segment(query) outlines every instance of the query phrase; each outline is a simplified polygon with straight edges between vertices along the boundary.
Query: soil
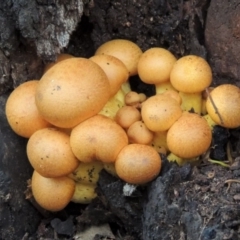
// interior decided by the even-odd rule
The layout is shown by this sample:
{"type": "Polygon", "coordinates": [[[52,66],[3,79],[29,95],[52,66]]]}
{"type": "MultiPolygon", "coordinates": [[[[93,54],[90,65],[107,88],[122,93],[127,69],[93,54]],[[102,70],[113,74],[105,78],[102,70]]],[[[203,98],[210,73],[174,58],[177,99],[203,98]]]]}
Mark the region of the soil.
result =
{"type": "MultiPolygon", "coordinates": [[[[240,239],[240,129],[229,130],[221,127],[215,127],[213,134],[214,139],[210,151],[193,164],[180,167],[173,163],[169,163],[162,154],[163,168],[159,176],[149,184],[142,186],[131,186],[102,170],[97,190],[98,197],[88,205],[70,203],[62,212],[52,213],[41,209],[32,198],[25,200],[25,191],[27,187],[27,181],[33,173],[26,156],[26,140],[15,135],[8,126],[4,112],[5,101],[12,89],[27,79],[39,78],[45,63],[56,58],[58,52],[66,52],[76,56],[89,57],[93,55],[97,47],[108,40],[116,38],[122,38],[134,41],[144,50],[154,46],[166,47],[177,57],[189,54],[196,54],[209,60],[214,74],[213,85],[229,82],[239,86],[239,29],[236,24],[239,16],[239,1],[224,3],[219,0],[188,1],[166,0],[137,1],[121,0],[112,1],[106,0],[84,1],[72,0],[67,8],[64,0],[52,1],[37,0],[30,3],[23,0],[11,5],[6,1],[0,2],[0,9],[9,11],[0,11],[0,17],[6,21],[5,27],[0,24],[1,35],[0,42],[0,94],[0,130],[1,135],[0,186],[0,239],[26,239],[32,240],[37,239],[130,240],[231,240],[240,239]],[[57,27],[41,35],[50,19],[57,27]],[[49,43],[52,51],[46,51],[49,43]],[[64,25],[65,18],[71,20],[64,25]],[[62,42],[61,35],[68,43],[62,42]],[[51,31],[58,34],[52,36],[51,31]],[[219,162],[208,161],[212,159],[219,162]]],[[[152,85],[143,84],[137,76],[130,79],[132,89],[150,96],[155,93],[152,85]]]]}

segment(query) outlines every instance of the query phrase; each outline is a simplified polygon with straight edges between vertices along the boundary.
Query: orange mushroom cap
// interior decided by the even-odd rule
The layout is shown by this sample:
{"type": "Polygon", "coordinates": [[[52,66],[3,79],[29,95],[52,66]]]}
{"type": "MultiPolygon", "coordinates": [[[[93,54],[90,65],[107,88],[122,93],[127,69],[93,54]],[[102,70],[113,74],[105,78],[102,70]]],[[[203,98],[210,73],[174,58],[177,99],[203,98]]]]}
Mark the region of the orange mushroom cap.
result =
{"type": "Polygon", "coordinates": [[[104,43],[96,50],[95,55],[104,54],[113,56],[117,58],[123,62],[127,68],[130,75],[131,76],[136,75],[137,73],[137,66],[139,59],[142,54],[142,50],[140,49],[138,45],[131,41],[123,39],[115,39],[104,43]]]}
{"type": "Polygon", "coordinates": [[[223,84],[214,88],[210,93],[212,100],[208,96],[206,103],[206,108],[209,115],[213,121],[217,123],[217,124],[227,128],[236,128],[240,126],[240,90],[237,86],[230,84],[223,84]]]}
{"type": "Polygon", "coordinates": [[[115,168],[118,176],[125,181],[132,184],[144,184],[154,179],[159,173],[161,169],[161,158],[157,151],[152,147],[147,145],[139,144],[130,144],[125,146],[118,155],[115,164],[115,168]]]}
{"type": "Polygon", "coordinates": [[[201,57],[193,55],[188,55],[183,57],[182,57],[176,61],[172,69],[170,76],[170,81],[173,87],[179,91],[187,93],[194,93],[201,92],[212,83],[212,72],[211,68],[206,60],[201,57]]]}
{"type": "Polygon", "coordinates": [[[151,84],[157,84],[168,81],[170,78],[170,73],[174,64],[175,63],[177,59],[175,57],[171,52],[166,49],[157,47],[154,47],[149,49],[142,54],[139,60],[138,65],[138,73],[141,80],[146,83],[151,84]]]}
{"type": "Polygon", "coordinates": [[[31,185],[33,196],[38,204],[43,208],[50,211],[54,212],[59,211],[65,208],[69,202],[70,202],[75,190],[75,181],[67,177],[51,178],[46,178],[42,176],[36,171],[34,171],[33,174],[32,178],[31,185]]]}
{"type": "Polygon", "coordinates": [[[171,126],[167,133],[167,145],[170,151],[171,152],[179,157],[184,158],[192,158],[197,157],[204,153],[210,146],[212,138],[212,133],[210,128],[206,120],[198,114],[194,113],[184,112],[180,118],[171,126]]]}
{"type": "Polygon", "coordinates": [[[89,59],[81,58],[71,58],[60,62],[47,71],[40,80],[36,92],[36,104],[38,109],[45,119],[57,127],[70,128],[75,126],[88,118],[97,114],[104,106],[110,98],[110,85],[107,77],[103,70],[95,63],[89,59]]]}
{"type": "Polygon", "coordinates": [[[123,107],[119,109],[116,115],[115,120],[120,126],[127,129],[128,128],[135,122],[141,119],[141,115],[140,111],[136,108],[132,106],[123,106],[123,107]]]}
{"type": "Polygon", "coordinates": [[[27,145],[27,152],[28,158],[33,168],[43,176],[48,177],[59,177],[67,175],[74,171],[78,166],[79,162],[72,152],[70,145],[70,139],[69,135],[56,129],[52,128],[45,128],[35,132],[29,139],[27,145]]]}
{"type": "Polygon", "coordinates": [[[135,122],[128,128],[127,133],[129,140],[130,143],[148,144],[150,144],[153,139],[154,135],[154,133],[147,128],[145,124],[141,121],[140,120],[135,122]]]}
{"type": "Polygon", "coordinates": [[[97,115],[92,117],[81,123],[74,128],[71,133],[70,140],[71,147],[73,152],[78,159],[83,162],[91,162],[95,160],[99,160],[103,162],[115,162],[117,156],[121,149],[128,144],[128,138],[124,130],[113,120],[107,117],[101,115],[97,115]]]}
{"type": "Polygon", "coordinates": [[[32,80],[23,83],[13,90],[13,91],[9,96],[6,103],[5,110],[7,119],[9,124],[15,133],[23,137],[28,138],[36,131],[43,128],[49,127],[52,125],[45,120],[38,110],[35,101],[35,95],[36,91],[39,81],[37,80],[32,80]]]}
{"type": "Polygon", "coordinates": [[[133,91],[128,92],[125,96],[125,104],[131,106],[138,106],[141,102],[141,94],[140,96],[137,92],[133,91]]]}

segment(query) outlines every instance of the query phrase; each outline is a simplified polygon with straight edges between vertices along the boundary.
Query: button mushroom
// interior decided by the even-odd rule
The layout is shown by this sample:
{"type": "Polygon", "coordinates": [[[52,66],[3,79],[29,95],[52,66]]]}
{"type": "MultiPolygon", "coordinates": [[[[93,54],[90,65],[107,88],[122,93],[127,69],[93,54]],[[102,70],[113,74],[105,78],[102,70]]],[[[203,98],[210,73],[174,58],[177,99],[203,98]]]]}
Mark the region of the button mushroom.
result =
{"type": "Polygon", "coordinates": [[[161,160],[160,156],[156,150],[150,146],[141,144],[130,144],[125,146],[118,155],[115,164],[115,168],[118,176],[123,180],[129,183],[134,184],[144,184],[152,180],[157,177],[161,169],[161,160]]]}
{"type": "Polygon", "coordinates": [[[193,113],[184,112],[180,118],[171,126],[167,133],[167,145],[170,151],[177,156],[181,158],[188,158],[188,159],[197,157],[204,153],[210,146],[212,138],[212,133],[210,128],[208,124],[205,119],[197,114],[193,113]]]}
{"type": "Polygon", "coordinates": [[[127,130],[127,133],[129,140],[130,143],[148,144],[150,144],[153,139],[153,132],[149,130],[143,122],[139,120],[139,121],[134,122],[127,130]]]}
{"type": "Polygon", "coordinates": [[[147,128],[154,132],[160,131],[164,131],[168,130],[177,119],[181,116],[182,112],[180,104],[174,99],[172,97],[161,94],[159,94],[151,97],[142,103],[142,107],[141,111],[142,119],[145,124],[147,128]]]}
{"type": "Polygon", "coordinates": [[[206,60],[201,57],[193,55],[188,55],[181,58],[177,60],[172,69],[170,76],[170,81],[173,87],[180,92],[180,95],[182,99],[182,109],[188,111],[193,111],[199,114],[201,113],[202,101],[202,91],[210,85],[212,81],[212,72],[210,67],[206,60]]]}
{"type": "Polygon", "coordinates": [[[70,145],[70,139],[69,135],[56,129],[52,128],[45,128],[35,132],[29,139],[27,145],[27,155],[30,162],[33,168],[43,176],[46,177],[59,177],[67,175],[74,171],[78,166],[79,162],[72,152],[70,145]]]}
{"type": "Polygon", "coordinates": [[[138,65],[138,73],[141,80],[146,83],[151,84],[158,84],[160,83],[169,81],[172,68],[177,59],[175,57],[171,52],[166,49],[157,47],[155,47],[147,50],[142,54],[139,60],[138,65]]]}
{"type": "Polygon", "coordinates": [[[230,84],[223,84],[214,88],[210,93],[211,99],[209,96],[207,99],[206,106],[207,112],[214,122],[218,123],[217,124],[227,128],[236,128],[240,126],[240,90],[237,86],[230,84]]]}
{"type": "Polygon", "coordinates": [[[126,129],[130,127],[133,123],[140,120],[141,119],[141,115],[140,111],[136,108],[132,106],[124,106],[117,112],[115,120],[121,127],[126,129]]]}

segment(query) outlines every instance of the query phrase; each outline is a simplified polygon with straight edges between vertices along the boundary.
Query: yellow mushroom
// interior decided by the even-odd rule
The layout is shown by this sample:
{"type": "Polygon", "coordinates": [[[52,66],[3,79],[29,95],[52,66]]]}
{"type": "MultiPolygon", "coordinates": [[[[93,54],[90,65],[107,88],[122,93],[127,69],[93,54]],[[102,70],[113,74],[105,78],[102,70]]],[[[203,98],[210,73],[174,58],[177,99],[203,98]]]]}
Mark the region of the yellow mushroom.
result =
{"type": "Polygon", "coordinates": [[[187,55],[177,60],[172,69],[170,76],[170,81],[173,87],[178,90],[180,95],[182,99],[182,109],[185,111],[192,111],[199,114],[201,113],[202,103],[202,92],[205,88],[209,87],[212,81],[212,72],[210,67],[206,60],[201,57],[194,55],[187,55]]]}
{"type": "Polygon", "coordinates": [[[189,159],[197,157],[206,152],[210,146],[212,138],[212,132],[206,120],[202,117],[195,113],[184,112],[180,118],[174,123],[168,131],[167,136],[167,145],[170,151],[177,156],[181,158],[185,158],[189,159]]]}

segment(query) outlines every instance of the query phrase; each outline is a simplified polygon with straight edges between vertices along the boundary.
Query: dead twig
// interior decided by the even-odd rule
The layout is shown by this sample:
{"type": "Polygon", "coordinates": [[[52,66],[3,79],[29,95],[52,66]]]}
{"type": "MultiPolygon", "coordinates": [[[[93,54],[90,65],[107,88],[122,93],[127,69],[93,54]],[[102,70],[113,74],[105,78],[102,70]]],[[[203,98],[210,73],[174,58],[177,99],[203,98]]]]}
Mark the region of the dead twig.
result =
{"type": "Polygon", "coordinates": [[[233,159],[231,153],[231,143],[228,141],[226,149],[227,154],[227,158],[231,166],[233,163],[233,159]]]}
{"type": "Polygon", "coordinates": [[[226,191],[227,193],[232,183],[240,183],[240,180],[236,179],[229,179],[224,182],[226,184],[227,182],[228,186],[226,191]]]}
{"type": "Polygon", "coordinates": [[[207,94],[207,96],[208,96],[210,101],[212,104],[216,114],[217,114],[219,118],[222,125],[224,125],[224,122],[222,117],[218,110],[218,109],[211,96],[208,88],[205,89],[205,90],[207,94]]]}

